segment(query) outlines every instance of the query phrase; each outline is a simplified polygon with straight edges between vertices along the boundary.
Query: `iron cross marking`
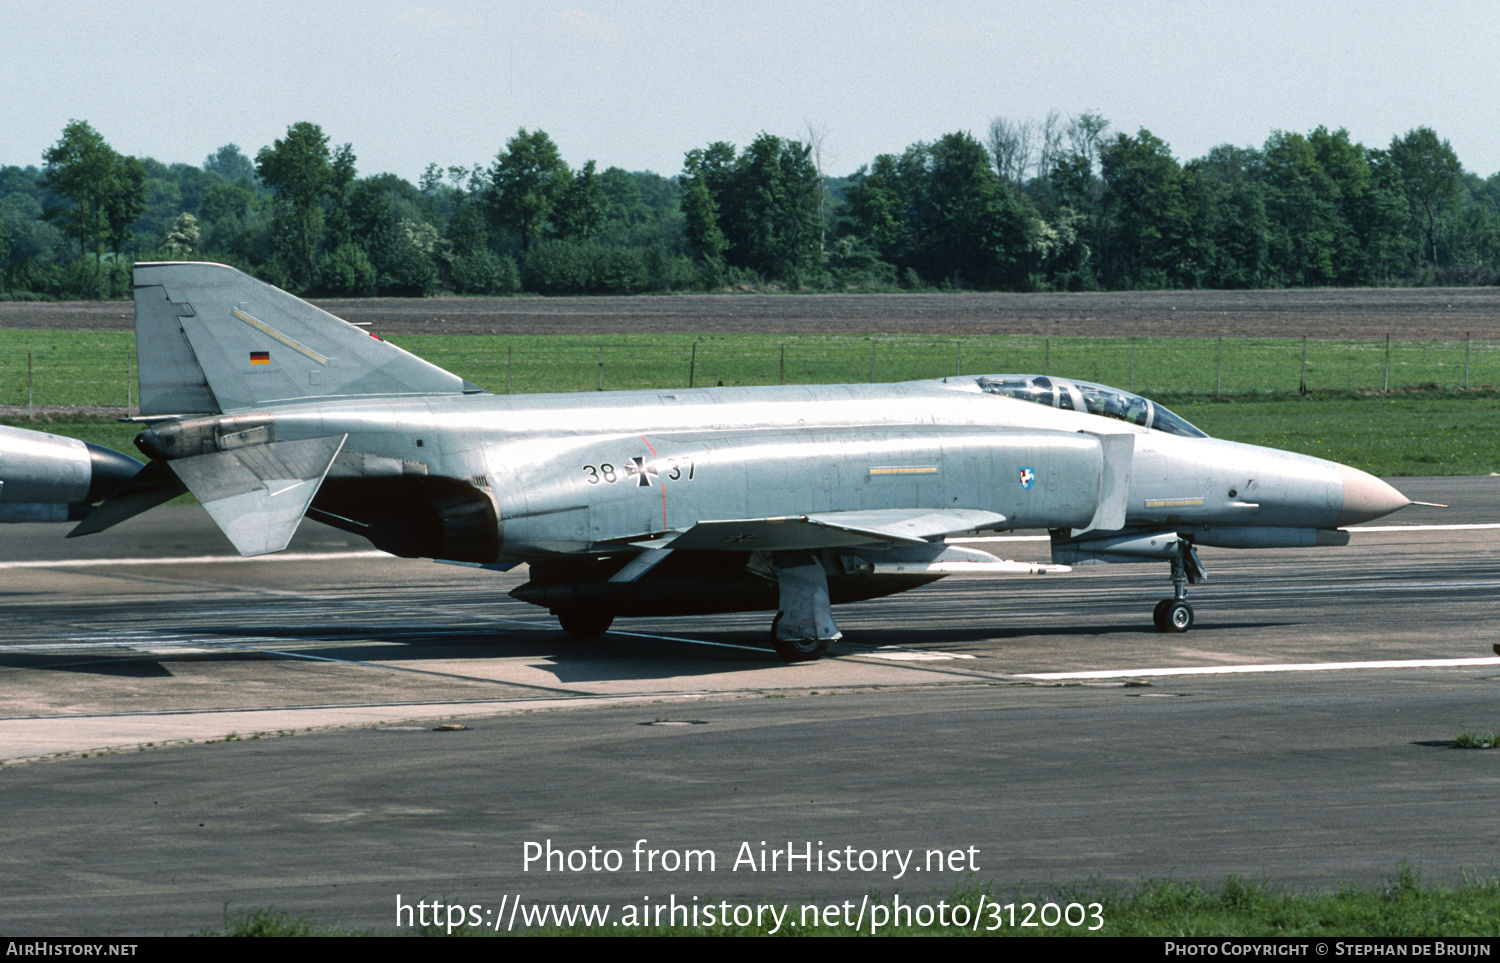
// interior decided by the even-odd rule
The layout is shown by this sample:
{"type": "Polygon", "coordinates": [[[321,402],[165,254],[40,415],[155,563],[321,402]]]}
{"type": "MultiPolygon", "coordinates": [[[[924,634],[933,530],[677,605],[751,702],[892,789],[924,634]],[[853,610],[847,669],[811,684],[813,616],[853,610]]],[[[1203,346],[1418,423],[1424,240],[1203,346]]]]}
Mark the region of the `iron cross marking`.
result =
{"type": "Polygon", "coordinates": [[[628,473],[638,478],[638,487],[651,487],[651,478],[658,475],[658,469],[653,465],[646,465],[644,457],[631,457],[631,464],[627,466],[628,473]]]}

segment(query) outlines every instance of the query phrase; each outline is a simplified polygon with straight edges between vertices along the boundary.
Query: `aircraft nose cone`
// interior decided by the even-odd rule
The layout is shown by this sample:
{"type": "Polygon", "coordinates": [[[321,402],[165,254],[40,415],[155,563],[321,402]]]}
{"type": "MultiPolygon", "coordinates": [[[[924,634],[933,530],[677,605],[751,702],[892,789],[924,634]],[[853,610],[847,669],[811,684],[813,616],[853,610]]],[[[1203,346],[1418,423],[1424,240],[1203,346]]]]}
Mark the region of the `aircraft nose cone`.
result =
{"type": "Polygon", "coordinates": [[[1365,472],[1340,464],[1339,469],[1342,480],[1343,494],[1342,509],[1334,525],[1340,526],[1367,521],[1384,516],[1410,504],[1410,500],[1389,484],[1365,472]]]}

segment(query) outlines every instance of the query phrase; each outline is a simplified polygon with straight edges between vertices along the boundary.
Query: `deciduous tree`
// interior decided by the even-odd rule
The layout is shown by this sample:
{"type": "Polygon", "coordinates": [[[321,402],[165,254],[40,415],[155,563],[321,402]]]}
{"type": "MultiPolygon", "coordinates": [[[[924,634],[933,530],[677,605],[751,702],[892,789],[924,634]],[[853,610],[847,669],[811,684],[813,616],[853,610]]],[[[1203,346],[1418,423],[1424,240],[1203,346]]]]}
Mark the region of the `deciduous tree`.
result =
{"type": "Polygon", "coordinates": [[[59,223],[65,235],[78,241],[80,256],[93,250],[97,272],[106,243],[110,243],[117,252],[129,241],[129,227],[145,208],[145,174],[139,160],[118,155],[87,122],[74,120],[67,125],[60,140],[45,152],[41,182],[71,203],[66,207],[48,209],[43,216],[59,223]]]}
{"type": "Polygon", "coordinates": [[[1413,217],[1425,235],[1433,268],[1438,264],[1437,244],[1437,220],[1440,206],[1456,201],[1462,185],[1462,167],[1447,140],[1439,140],[1433,129],[1422,127],[1408,132],[1405,137],[1393,139],[1389,153],[1403,181],[1412,209],[1413,217]]]}
{"type": "MultiPolygon", "coordinates": [[[[303,289],[315,278],[320,243],[325,225],[323,202],[335,184],[336,173],[327,138],[316,123],[300,122],[290,126],[286,136],[257,153],[256,168],[259,178],[277,194],[273,243],[293,281],[303,289]]],[[[347,169],[336,176],[352,175],[354,157],[350,145],[340,149],[341,162],[347,169]]]]}
{"type": "Polygon", "coordinates": [[[544,131],[527,132],[523,127],[499,155],[490,170],[492,188],[489,196],[492,221],[497,227],[518,233],[524,253],[541,236],[555,208],[570,182],[571,175],[556,146],[544,131]]]}
{"type": "Polygon", "coordinates": [[[581,169],[571,175],[565,188],[561,191],[547,233],[551,238],[580,241],[593,240],[602,230],[609,213],[609,200],[594,161],[590,159],[581,169]]]}
{"type": "Polygon", "coordinates": [[[1196,279],[1192,251],[1192,212],[1185,174],[1165,142],[1143,129],[1134,138],[1122,133],[1101,151],[1104,208],[1109,221],[1109,247],[1106,253],[1106,268],[1110,285],[1121,287],[1160,287],[1192,285],[1196,279]]]}

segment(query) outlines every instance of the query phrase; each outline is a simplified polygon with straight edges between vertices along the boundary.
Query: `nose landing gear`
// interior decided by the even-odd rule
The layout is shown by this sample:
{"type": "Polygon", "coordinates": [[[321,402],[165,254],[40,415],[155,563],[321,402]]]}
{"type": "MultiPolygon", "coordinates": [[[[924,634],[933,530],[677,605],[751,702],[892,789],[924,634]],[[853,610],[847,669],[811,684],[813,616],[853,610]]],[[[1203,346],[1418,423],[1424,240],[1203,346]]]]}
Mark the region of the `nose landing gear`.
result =
{"type": "Polygon", "coordinates": [[[1160,601],[1155,607],[1153,614],[1153,622],[1158,631],[1165,633],[1182,633],[1188,631],[1194,620],[1193,610],[1186,600],[1186,586],[1204,581],[1207,576],[1192,544],[1184,539],[1178,539],[1176,552],[1171,561],[1171,578],[1174,588],[1174,597],[1160,601]]]}

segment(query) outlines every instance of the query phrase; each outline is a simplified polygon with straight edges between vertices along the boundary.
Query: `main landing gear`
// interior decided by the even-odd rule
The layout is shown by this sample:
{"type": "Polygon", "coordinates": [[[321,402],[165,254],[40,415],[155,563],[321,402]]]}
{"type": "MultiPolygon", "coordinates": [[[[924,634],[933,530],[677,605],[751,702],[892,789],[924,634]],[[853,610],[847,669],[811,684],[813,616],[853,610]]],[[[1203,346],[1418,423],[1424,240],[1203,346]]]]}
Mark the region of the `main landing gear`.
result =
{"type": "Polygon", "coordinates": [[[1174,597],[1158,602],[1153,611],[1153,622],[1158,631],[1165,633],[1182,633],[1188,631],[1194,620],[1193,610],[1186,600],[1186,586],[1206,580],[1206,573],[1191,544],[1185,540],[1178,540],[1177,551],[1171,561],[1171,578],[1174,588],[1174,597]]]}
{"type": "Polygon", "coordinates": [[[810,552],[776,552],[772,557],[778,585],[780,609],[772,622],[770,635],[774,649],[783,660],[790,662],[814,661],[824,654],[830,642],[842,637],[833,619],[826,571],[818,556],[810,552]]]}

